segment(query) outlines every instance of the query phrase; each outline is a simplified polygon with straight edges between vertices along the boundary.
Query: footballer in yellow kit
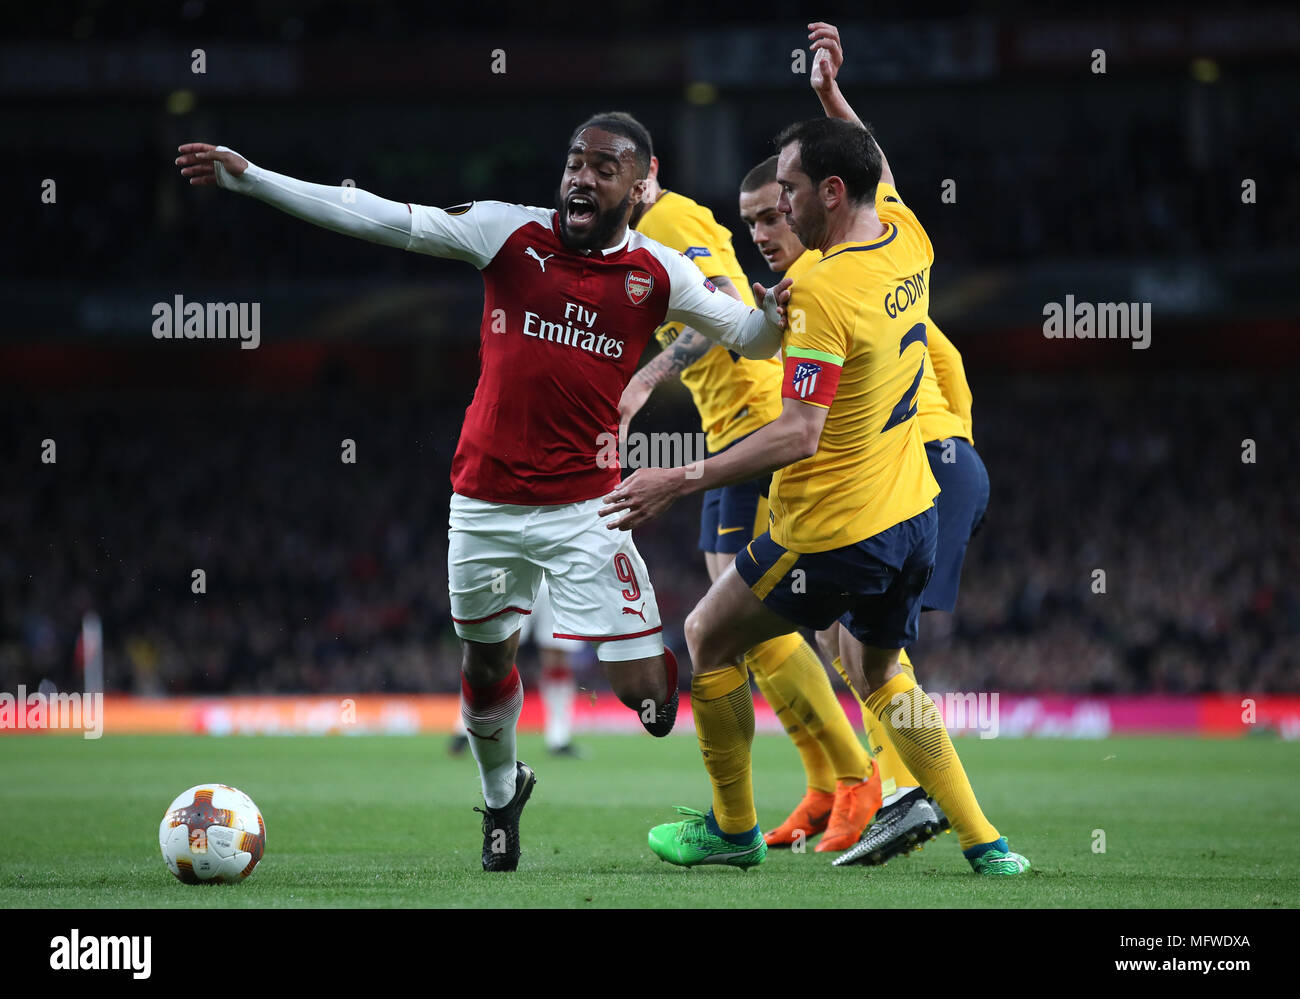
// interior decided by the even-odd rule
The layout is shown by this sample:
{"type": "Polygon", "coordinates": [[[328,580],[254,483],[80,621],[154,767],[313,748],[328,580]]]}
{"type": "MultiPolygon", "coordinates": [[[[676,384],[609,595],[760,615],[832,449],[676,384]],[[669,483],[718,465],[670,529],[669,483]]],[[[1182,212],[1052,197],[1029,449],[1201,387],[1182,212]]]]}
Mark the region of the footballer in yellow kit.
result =
{"type": "MultiPolygon", "coordinates": [[[[682,495],[774,469],[769,532],[749,544],[687,619],[687,640],[698,669],[719,665],[792,622],[822,630],[838,619],[848,633],[841,643],[845,666],[857,692],[882,722],[901,755],[950,814],[968,814],[973,795],[941,722],[934,729],[922,703],[929,700],[899,663],[899,651],[916,637],[922,594],[933,570],[937,533],[934,498],[940,491],[929,466],[916,414],[926,355],[930,241],[915,216],[898,202],[877,214],[877,196],[885,161],[868,131],[832,118],[791,125],[778,139],[779,209],[804,245],[824,254],[793,286],[787,307],[782,416],[724,453],[705,461],[695,481],[671,470],[639,471],[610,495],[604,514],[624,513],[614,526],[631,529],[682,495]],[[900,703],[913,714],[886,712],[900,703]]],[[[650,830],[650,848],[665,861],[686,866],[707,863],[753,866],[766,854],[756,826],[745,828],[755,813],[719,777],[705,755],[714,786],[713,809],[650,830]]],[[[1028,869],[981,816],[965,830],[991,835],[965,852],[980,873],[1013,873],[985,861],[1028,869]]],[[[889,197],[891,174],[880,194],[889,197]]]]}
{"type": "MultiPolygon", "coordinates": [[[[894,745],[883,712],[909,706],[923,729],[943,724],[918,685],[905,651],[900,649],[899,673],[891,677],[893,665],[880,676],[886,681],[863,698],[864,720],[872,746],[880,746],[880,761],[894,791],[861,841],[833,862],[837,866],[858,863],[876,864],[907,850],[950,823],[944,809],[957,808],[950,820],[971,867],[980,875],[1019,875],[1031,869],[1028,859],[1012,851],[980,809],[951,741],[943,737],[926,747],[894,745]],[[928,797],[922,781],[944,780],[943,805],[928,797]]],[[[927,364],[918,399],[918,417],[933,474],[943,490],[936,501],[938,528],[936,566],[922,599],[923,610],[953,610],[966,546],[982,521],[989,494],[988,475],[972,443],[971,397],[958,351],[930,320],[927,364]]],[[[843,58],[838,31],[833,25],[818,22],[808,25],[815,59],[809,79],[828,117],[841,119],[869,132],[845,100],[835,79],[843,58]]],[[[875,201],[879,220],[888,223],[903,207],[889,165],[872,137],[872,145],[881,158],[882,182],[875,201]]],[[[852,664],[860,673],[867,652],[836,626],[838,646],[844,660],[861,660],[852,664]]],[[[848,683],[850,670],[837,657],[835,664],[848,683]]],[[[829,631],[817,635],[823,645],[829,631]]]]}
{"type": "MultiPolygon", "coordinates": [[[[838,206],[834,226],[800,240],[827,252],[794,286],[787,308],[781,416],[692,470],[693,480],[681,470],[639,470],[612,493],[604,512],[632,511],[614,524],[627,529],[656,514],[680,495],[774,472],[769,532],[750,542],[688,618],[686,633],[697,671],[719,671],[752,646],[799,624],[820,629],[845,616],[854,635],[895,651],[914,638],[920,596],[933,565],[935,485],[914,418],[916,393],[925,353],[924,333],[907,321],[926,310],[925,286],[932,257],[928,238],[920,225],[883,227],[876,221],[872,201],[880,170],[864,163],[865,133],[842,123],[819,120],[783,137],[797,164],[801,142],[814,142],[814,154],[842,162],[844,168],[815,182],[803,175],[806,198],[825,196],[838,206]],[[902,285],[914,314],[886,316],[882,299],[902,285]],[[873,306],[880,317],[864,339],[855,328],[873,306]]],[[[715,793],[711,812],[651,831],[651,848],[664,859],[681,864],[716,863],[746,866],[759,863],[767,850],[757,826],[750,784],[704,755],[715,793]]],[[[736,724],[748,736],[736,752],[747,770],[753,715],[736,724]]]]}
{"type": "MultiPolygon", "coordinates": [[[[972,444],[971,395],[959,353],[929,316],[926,366],[917,400],[917,416],[932,472],[942,488],[935,505],[938,516],[936,568],[922,598],[922,610],[953,610],[966,545],[982,517],[988,501],[988,476],[972,444]]],[[[869,710],[863,713],[869,748],[876,760],[882,780],[882,807],[860,842],[836,860],[834,864],[879,863],[917,847],[950,826],[948,820],[903,763],[880,723],[869,710]]],[[[740,213],[753,241],[771,267],[797,280],[823,258],[819,250],[806,250],[776,207],[782,193],[776,179],[777,156],[772,156],[752,169],[741,184],[740,213]]],[[[839,622],[817,633],[818,646],[848,682],[839,655],[839,622]]],[[[895,188],[882,183],[877,196],[878,215],[885,220],[901,200],[895,188]]],[[[905,649],[899,657],[904,669],[911,669],[905,649]]]]}
{"type": "MultiPolygon", "coordinates": [[[[740,737],[733,709],[738,697],[749,697],[750,672],[799,752],[809,789],[789,817],[763,837],[769,846],[794,846],[822,834],[816,852],[842,851],[857,843],[880,805],[880,776],[837,698],[814,648],[798,632],[790,631],[747,651],[742,667],[707,673],[696,669],[692,682],[692,706],[702,750],[729,771],[726,780],[749,783],[748,765],[731,768],[723,761],[739,759],[733,745],[740,737]]],[[[675,323],[668,323],[657,332],[662,353],[639,371],[625,391],[619,408],[625,426],[657,384],[677,374],[693,396],[711,453],[718,454],[780,415],[781,359],[748,360],[675,323]]],[[[632,222],[639,232],[685,254],[720,289],[752,305],[753,295],[733,249],[731,233],[704,207],[684,195],[658,187],[659,161],[652,155],[649,191],[632,222]]],[[[705,493],[699,543],[714,580],[744,547],[767,527],[768,474],[705,493]]]]}
{"type": "MultiPolygon", "coordinates": [[[[959,351],[927,313],[927,352],[924,372],[917,398],[917,417],[933,473],[942,490],[936,503],[940,524],[936,572],[927,588],[922,608],[952,611],[966,544],[983,515],[988,499],[987,473],[973,448],[972,397],[959,351]]],[[[821,251],[805,249],[776,208],[781,192],[776,180],[777,157],[773,155],[753,168],[741,183],[740,213],[757,248],[772,268],[797,281],[822,259],[821,251]]],[[[877,198],[878,215],[885,220],[903,203],[894,186],[882,183],[877,198]]],[[[822,646],[830,659],[838,655],[837,645],[822,646]]],[[[837,642],[837,628],[824,634],[837,642]]],[[[888,795],[889,775],[886,767],[885,782],[888,795]]]]}

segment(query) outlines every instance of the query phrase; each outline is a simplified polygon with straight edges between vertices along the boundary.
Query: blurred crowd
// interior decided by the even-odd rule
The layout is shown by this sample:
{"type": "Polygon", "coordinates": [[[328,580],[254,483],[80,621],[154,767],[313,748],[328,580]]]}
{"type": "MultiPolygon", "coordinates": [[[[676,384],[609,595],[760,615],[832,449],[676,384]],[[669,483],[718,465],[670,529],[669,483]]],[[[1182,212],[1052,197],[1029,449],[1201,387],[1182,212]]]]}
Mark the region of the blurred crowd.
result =
{"type": "MultiPolygon", "coordinates": [[[[0,400],[10,437],[0,495],[0,691],[50,680],[67,690],[81,686],[77,647],[82,613],[93,608],[103,619],[107,687],[146,695],[227,692],[399,692],[456,690],[460,654],[448,614],[445,562],[450,463],[468,390],[449,384],[446,391],[410,398],[338,390],[287,396],[203,393],[0,400]],[[57,462],[40,463],[40,441],[55,441],[57,462]],[[356,441],[356,464],[341,461],[343,439],[356,441]]],[[[1023,378],[975,381],[976,443],[989,469],[993,493],[985,526],[971,544],[956,615],[926,615],[914,659],[930,689],[1084,692],[1300,691],[1300,429],[1288,385],[1259,379],[1139,381],[1023,378]],[[1255,463],[1242,463],[1244,439],[1255,440],[1255,463]]],[[[636,537],[652,574],[670,644],[682,650],[681,622],[708,585],[697,543],[698,500],[693,497],[636,537]]],[[[690,422],[689,402],[671,394],[646,419],[690,422]]]]}
{"type": "Polygon", "coordinates": [[[970,545],[958,608],[951,621],[924,621],[918,667],[933,686],[947,689],[1093,692],[1300,691],[1300,418],[1289,383],[1225,377],[1158,381],[1018,380],[976,393],[975,441],[991,473],[991,500],[985,526],[970,545]]]}
{"type": "MultiPolygon", "coordinates": [[[[329,185],[352,177],[359,186],[389,198],[445,206],[482,198],[550,205],[560,176],[567,132],[597,104],[531,105],[505,129],[501,109],[448,108],[435,123],[400,102],[319,111],[214,104],[187,118],[111,107],[84,123],[98,150],[90,160],[46,135],[37,160],[0,163],[0,178],[19,190],[38,191],[43,178],[56,178],[62,210],[33,197],[14,202],[13,226],[31,238],[0,244],[4,274],[27,279],[62,279],[72,272],[94,282],[185,281],[195,279],[194,247],[203,247],[203,279],[323,281],[340,276],[419,279],[439,266],[426,258],[361,246],[354,240],[308,236],[302,226],[245,199],[189,190],[172,165],[176,142],[197,139],[226,142],[266,168],[329,185]],[[459,137],[454,149],[439,139],[449,129],[459,137]],[[150,232],[150,239],[123,239],[134,232],[150,232]],[[429,137],[412,144],[412,129],[429,137]]],[[[862,114],[875,122],[903,192],[925,223],[945,268],[984,267],[1031,261],[1206,254],[1206,259],[1300,250],[1300,137],[1292,127],[1294,78],[1194,92],[1166,83],[1154,107],[1130,108],[1124,96],[1062,99],[1052,128],[1007,135],[1005,118],[1044,113],[1008,94],[1005,106],[986,96],[968,105],[959,93],[943,118],[903,96],[864,94],[857,100],[862,114]],[[942,202],[945,181],[955,182],[955,203],[942,202]],[[1243,181],[1252,181],[1252,204],[1242,204],[1243,181]]],[[[655,97],[632,105],[655,134],[668,185],[705,202],[734,232],[742,260],[756,277],[766,274],[735,213],[739,177],[686,177],[676,101],[655,97]]],[[[771,152],[771,138],[782,125],[818,109],[801,91],[748,109],[737,123],[741,172],[771,152]]]]}
{"type": "Polygon", "coordinates": [[[1062,105],[1060,127],[1026,142],[989,141],[979,129],[947,128],[897,140],[881,134],[903,193],[917,209],[943,262],[958,265],[1065,258],[1104,258],[1191,254],[1211,259],[1224,255],[1300,249],[1300,139],[1286,125],[1294,113],[1284,94],[1261,87],[1232,89],[1231,96],[1207,89],[1183,93],[1159,110],[1108,113],[1073,102],[1062,105]],[[957,180],[954,210],[918,205],[917,192],[940,192],[946,178],[957,180]],[[1243,205],[1243,179],[1254,182],[1243,205]]]}

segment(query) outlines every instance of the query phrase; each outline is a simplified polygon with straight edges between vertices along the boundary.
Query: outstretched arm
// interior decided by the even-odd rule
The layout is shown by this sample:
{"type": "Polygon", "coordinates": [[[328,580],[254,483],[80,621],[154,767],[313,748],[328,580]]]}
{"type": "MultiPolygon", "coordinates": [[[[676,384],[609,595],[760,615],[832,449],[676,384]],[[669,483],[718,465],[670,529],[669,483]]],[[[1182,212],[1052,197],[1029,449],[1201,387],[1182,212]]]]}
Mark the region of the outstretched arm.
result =
{"type": "MultiPolygon", "coordinates": [[[[810,81],[821,102],[827,116],[850,121],[861,127],[866,127],[853,110],[839,89],[836,77],[843,62],[843,54],[838,29],[833,25],[823,22],[808,24],[811,47],[814,53],[810,81]]],[[[876,147],[881,156],[882,168],[881,181],[896,187],[889,164],[877,142],[876,147]]]]}
{"type": "Polygon", "coordinates": [[[669,272],[671,293],[665,320],[682,322],[709,339],[750,359],[771,358],[781,347],[785,320],[784,309],[791,283],[787,278],[770,290],[756,283],[752,288],[759,308],[751,308],[728,294],[719,294],[717,287],[680,253],[670,251],[659,258],[669,272]]]}
{"type": "Polygon", "coordinates": [[[658,516],[682,495],[746,481],[814,455],[817,451],[829,408],[785,397],[781,414],[777,418],[719,454],[700,462],[681,467],[640,469],[614,489],[598,512],[604,518],[620,512],[624,516],[606,523],[608,529],[631,530],[658,516]]]}
{"type": "Polygon", "coordinates": [[[412,211],[409,205],[384,199],[352,187],[311,184],[257,167],[232,150],[205,143],[189,143],[179,147],[176,162],[182,168],[181,173],[195,186],[218,186],[257,198],[293,216],[334,231],[405,250],[411,242],[412,211]]]}
{"type": "Polygon", "coordinates": [[[350,186],[332,186],[307,183],[257,167],[230,149],[203,143],[181,145],[176,162],[194,186],[216,185],[255,197],[291,215],[333,231],[393,247],[438,257],[466,261],[481,269],[489,263],[508,236],[529,212],[524,208],[495,201],[474,202],[448,209],[391,201],[350,186]]]}

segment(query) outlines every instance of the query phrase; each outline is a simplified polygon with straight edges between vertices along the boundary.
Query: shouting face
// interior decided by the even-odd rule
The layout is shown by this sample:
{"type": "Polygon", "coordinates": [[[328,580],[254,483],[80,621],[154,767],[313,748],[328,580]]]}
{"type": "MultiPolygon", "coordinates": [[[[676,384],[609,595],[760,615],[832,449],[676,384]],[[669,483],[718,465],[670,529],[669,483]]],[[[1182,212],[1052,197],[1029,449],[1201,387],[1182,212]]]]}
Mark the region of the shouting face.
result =
{"type": "Polygon", "coordinates": [[[630,138],[593,127],[585,129],[576,136],[567,154],[566,163],[556,200],[561,237],[566,246],[574,250],[604,249],[617,243],[627,225],[633,206],[640,200],[645,184],[645,178],[638,175],[635,144],[630,138]]]}

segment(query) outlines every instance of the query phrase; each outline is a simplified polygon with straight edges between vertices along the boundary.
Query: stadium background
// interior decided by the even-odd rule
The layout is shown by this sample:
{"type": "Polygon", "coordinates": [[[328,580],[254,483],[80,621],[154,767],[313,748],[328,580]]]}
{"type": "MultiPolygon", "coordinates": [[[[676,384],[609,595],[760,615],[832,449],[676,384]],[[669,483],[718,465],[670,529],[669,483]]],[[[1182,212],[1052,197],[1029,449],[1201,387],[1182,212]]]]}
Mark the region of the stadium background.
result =
{"type": "MultiPolygon", "coordinates": [[[[240,15],[198,3],[77,5],[12,12],[0,66],[0,170],[9,209],[0,318],[0,402],[5,426],[0,508],[0,689],[83,689],[81,631],[87,610],[103,619],[105,690],[158,706],[167,695],[399,695],[455,692],[459,655],[447,608],[445,558],[449,463],[475,380],[481,284],[468,266],[383,249],[315,230],[244,198],[185,186],[171,162],[181,140],[222,141],[272,170],[439,206],[481,197],[550,205],[570,128],[593,110],[626,108],[652,128],[665,186],[703,201],[731,230],[750,279],[772,281],[735,213],[736,184],[784,123],[821,112],[790,54],[807,43],[795,9],[676,18],[631,1],[573,14],[462,12],[456,18],[395,4],[264,4],[240,15]],[[261,347],[153,339],[151,306],[180,294],[188,301],[260,302],[261,347]],[[341,439],[357,441],[357,464],[340,462],[341,439]],[[41,463],[42,440],[57,442],[57,464],[41,463]],[[208,592],[191,593],[191,570],[202,567],[208,592]],[[192,49],[205,49],[206,73],[191,73],[192,49]],[[490,72],[495,49],[506,53],[506,73],[490,72]],[[40,198],[44,179],[57,182],[55,203],[40,198]]],[[[1300,140],[1295,133],[1300,14],[1284,7],[1189,7],[1170,17],[1157,5],[1101,3],[1069,18],[978,4],[937,4],[928,19],[840,17],[848,59],[841,81],[856,110],[875,126],[902,188],[935,242],[932,314],[963,352],[974,395],[975,439],[993,480],[987,526],[972,544],[956,616],[927,615],[914,657],[929,690],[999,691],[1035,708],[1038,730],[1240,727],[1240,695],[1300,695],[1300,424],[1295,403],[1300,261],[1300,140]],[[1152,345],[1044,339],[1042,307],[1069,294],[1079,300],[1152,303],[1152,345]],[[1106,74],[1091,72],[1093,48],[1106,49],[1106,74]],[[940,200],[944,179],[956,181],[955,203],[940,200]]],[[[707,586],[691,499],[639,533],[673,648],[684,650],[680,622],[707,586]]],[[[696,430],[688,394],[661,387],[633,429],[696,430]]],[[[452,701],[433,711],[374,716],[377,728],[448,723],[452,701]]],[[[1265,721],[1300,732],[1298,699],[1263,700],[1265,721]]],[[[188,703],[168,706],[166,725],[238,728],[230,713],[195,722],[188,703]]]]}

